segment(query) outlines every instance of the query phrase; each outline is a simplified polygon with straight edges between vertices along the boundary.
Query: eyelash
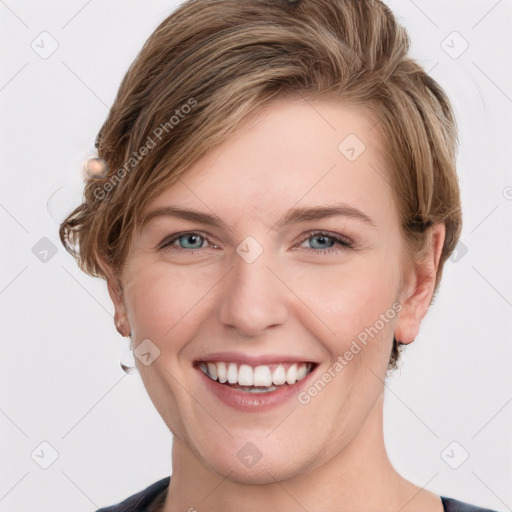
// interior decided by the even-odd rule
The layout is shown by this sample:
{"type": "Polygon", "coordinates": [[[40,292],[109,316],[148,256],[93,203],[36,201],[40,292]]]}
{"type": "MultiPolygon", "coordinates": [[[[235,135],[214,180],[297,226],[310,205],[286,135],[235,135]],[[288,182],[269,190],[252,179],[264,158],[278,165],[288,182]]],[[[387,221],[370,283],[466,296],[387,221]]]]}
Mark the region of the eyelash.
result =
{"type": "MultiPolygon", "coordinates": [[[[293,250],[309,239],[316,236],[320,236],[334,240],[336,245],[342,246],[341,249],[328,248],[324,250],[320,249],[306,248],[306,251],[317,254],[324,254],[339,253],[344,250],[354,248],[353,243],[347,239],[324,231],[311,231],[307,237],[293,247],[293,250]]],[[[186,235],[199,235],[203,240],[210,242],[204,233],[192,231],[194,232],[184,232],[173,235],[171,239],[163,243],[160,249],[168,249],[180,253],[192,253],[196,254],[202,251],[203,248],[195,249],[184,249],[180,247],[172,247],[171,245],[180,238],[186,235]]]]}

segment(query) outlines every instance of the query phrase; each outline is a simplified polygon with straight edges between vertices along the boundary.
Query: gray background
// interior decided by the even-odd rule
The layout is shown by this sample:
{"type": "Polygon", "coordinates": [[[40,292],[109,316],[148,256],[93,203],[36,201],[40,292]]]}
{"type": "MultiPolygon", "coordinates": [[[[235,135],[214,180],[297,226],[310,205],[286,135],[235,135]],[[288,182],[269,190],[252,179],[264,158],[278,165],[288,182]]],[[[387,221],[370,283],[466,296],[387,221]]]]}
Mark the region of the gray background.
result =
{"type": "MultiPolygon", "coordinates": [[[[1,250],[0,273],[1,365],[0,378],[0,512],[90,511],[121,500],[170,473],[171,436],[147,396],[138,374],[125,375],[118,362],[128,343],[113,327],[113,308],[103,281],[83,275],[58,241],[58,224],[81,198],[81,164],[94,148],[94,141],[126,69],[152,30],[177,5],[176,1],[153,0],[142,2],[114,0],[22,1],[0,0],[0,39],[1,170],[0,199],[1,250]]],[[[512,385],[510,380],[512,312],[512,176],[508,157],[512,134],[511,0],[395,0],[388,3],[411,33],[413,55],[443,86],[453,102],[459,124],[461,146],[458,164],[464,210],[464,227],[457,256],[446,264],[439,296],[424,321],[420,336],[403,354],[403,366],[386,382],[385,431],[389,454],[398,471],[418,485],[440,494],[503,511],[512,510],[512,385]]]]}

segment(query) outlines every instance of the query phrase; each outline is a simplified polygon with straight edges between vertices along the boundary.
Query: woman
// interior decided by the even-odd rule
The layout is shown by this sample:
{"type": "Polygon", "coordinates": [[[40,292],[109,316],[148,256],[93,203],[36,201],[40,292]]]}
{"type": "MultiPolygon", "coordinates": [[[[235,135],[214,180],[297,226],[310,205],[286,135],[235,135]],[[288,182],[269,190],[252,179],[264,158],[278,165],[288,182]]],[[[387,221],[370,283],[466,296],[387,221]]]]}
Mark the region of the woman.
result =
{"type": "Polygon", "coordinates": [[[117,330],[130,337],[139,372],[151,399],[173,435],[172,475],[105,511],[248,511],[265,510],[442,512],[485,510],[420,488],[402,477],[389,462],[383,439],[383,386],[387,371],[396,367],[401,346],[413,342],[440,283],[443,266],[455,247],[461,230],[461,208],[455,165],[457,134],[452,109],[443,89],[407,56],[409,39],[388,8],[378,0],[255,0],[192,0],[184,3],[155,30],[125,76],[111,111],[97,138],[98,158],[89,162],[84,201],[61,225],[60,238],[85,272],[105,279],[114,305],[117,330]]]}

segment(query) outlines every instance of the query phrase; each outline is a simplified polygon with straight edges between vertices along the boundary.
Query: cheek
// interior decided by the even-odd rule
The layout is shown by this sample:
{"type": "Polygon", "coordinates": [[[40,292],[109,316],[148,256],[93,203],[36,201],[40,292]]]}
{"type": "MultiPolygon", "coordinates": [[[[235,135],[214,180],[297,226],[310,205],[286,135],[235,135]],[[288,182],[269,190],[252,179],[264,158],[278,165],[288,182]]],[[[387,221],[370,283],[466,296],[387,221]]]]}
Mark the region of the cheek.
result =
{"type": "Polygon", "coordinates": [[[200,323],[199,316],[204,307],[208,305],[211,294],[207,293],[214,287],[217,277],[210,272],[198,270],[191,267],[176,267],[171,270],[167,263],[146,261],[139,265],[133,264],[130,269],[130,284],[126,289],[126,297],[128,316],[132,328],[137,339],[149,338],[162,345],[171,341],[178,343],[190,337],[191,333],[200,323]]]}
{"type": "Polygon", "coordinates": [[[391,257],[380,251],[356,255],[346,264],[319,266],[314,271],[295,275],[289,274],[289,282],[294,282],[298,294],[329,330],[328,338],[324,334],[316,333],[320,339],[331,339],[334,332],[338,346],[355,337],[366,328],[373,326],[380,316],[388,311],[394,303],[399,280],[399,264],[391,257]]]}

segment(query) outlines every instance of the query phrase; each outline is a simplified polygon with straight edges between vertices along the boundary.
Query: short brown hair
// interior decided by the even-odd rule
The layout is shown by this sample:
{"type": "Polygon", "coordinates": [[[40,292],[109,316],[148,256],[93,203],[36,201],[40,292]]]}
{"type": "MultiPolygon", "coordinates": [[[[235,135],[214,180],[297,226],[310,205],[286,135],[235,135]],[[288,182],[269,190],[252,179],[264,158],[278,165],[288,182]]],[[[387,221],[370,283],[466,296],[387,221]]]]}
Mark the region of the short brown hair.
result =
{"type": "MultiPolygon", "coordinates": [[[[131,241],[146,206],[167,187],[175,183],[195,162],[238,130],[242,122],[273,101],[290,96],[312,99],[334,99],[369,109],[374,112],[385,141],[389,159],[388,169],[406,247],[413,260],[417,260],[425,246],[427,229],[432,223],[444,222],[446,233],[434,290],[438,289],[444,263],[456,246],[461,230],[461,204],[456,172],[457,130],[450,102],[441,87],[407,54],[410,42],[406,30],[399,25],[389,8],[379,0],[187,0],[161,23],[146,42],[124,77],[113,105],[96,139],[97,154],[107,162],[108,172],[104,177],[86,180],[83,202],[60,225],[61,242],[76,259],[80,268],[91,276],[107,278],[97,260],[101,258],[109,264],[117,276],[121,275],[131,241]]],[[[399,355],[399,345],[395,339],[389,367],[394,367],[399,355]]]]}

